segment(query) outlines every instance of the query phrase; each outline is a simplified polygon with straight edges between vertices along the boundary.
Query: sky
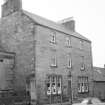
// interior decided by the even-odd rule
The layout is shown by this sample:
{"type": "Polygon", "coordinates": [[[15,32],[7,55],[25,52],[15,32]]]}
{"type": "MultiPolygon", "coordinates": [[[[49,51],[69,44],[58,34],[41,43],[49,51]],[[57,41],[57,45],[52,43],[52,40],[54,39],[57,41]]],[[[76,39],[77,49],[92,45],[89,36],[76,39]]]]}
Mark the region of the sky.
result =
{"type": "MultiPolygon", "coordinates": [[[[104,67],[105,61],[105,26],[105,0],[22,0],[23,5],[23,9],[41,16],[56,22],[65,18],[72,17],[73,17],[76,22],[76,31],[78,32],[92,41],[92,49],[93,61],[93,65],[99,67],[104,67]]],[[[0,0],[0,6],[3,2],[3,0],[0,0]]],[[[1,12],[1,8],[0,10],[1,12]]]]}

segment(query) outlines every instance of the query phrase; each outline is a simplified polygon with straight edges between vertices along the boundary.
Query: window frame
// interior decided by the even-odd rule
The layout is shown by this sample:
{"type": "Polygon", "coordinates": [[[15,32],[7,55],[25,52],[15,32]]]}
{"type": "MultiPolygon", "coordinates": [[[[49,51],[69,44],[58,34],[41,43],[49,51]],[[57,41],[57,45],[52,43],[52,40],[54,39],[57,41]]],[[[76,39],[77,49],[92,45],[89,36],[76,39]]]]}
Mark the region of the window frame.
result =
{"type": "Polygon", "coordinates": [[[67,61],[67,68],[71,69],[72,67],[72,58],[70,56],[67,61]]]}
{"type": "Polygon", "coordinates": [[[51,62],[50,66],[53,67],[57,67],[57,58],[55,54],[52,58],[51,56],[51,62]]]}
{"type": "Polygon", "coordinates": [[[70,48],[71,46],[72,48],[71,41],[71,36],[66,36],[66,47],[70,48]]]}
{"type": "Polygon", "coordinates": [[[50,39],[51,37],[50,41],[52,44],[56,44],[56,32],[54,31],[52,31],[50,35],[50,39]]]}
{"type": "Polygon", "coordinates": [[[83,71],[85,70],[85,65],[84,60],[85,60],[84,56],[81,56],[81,66],[80,70],[83,71]]]}
{"type": "Polygon", "coordinates": [[[46,94],[47,96],[54,95],[61,95],[62,94],[62,76],[61,75],[57,75],[51,74],[52,75],[47,75],[46,86],[46,94]],[[52,78],[51,79],[50,84],[51,88],[50,86],[50,93],[48,95],[48,89],[47,85],[49,82],[48,81],[48,77],[52,78]],[[52,91],[54,91],[52,85],[54,82],[53,83],[53,78],[57,79],[55,81],[55,93],[52,91]],[[60,88],[59,88],[58,87],[58,85],[59,81],[58,83],[58,78],[60,78],[61,80],[61,81],[60,85],[61,83],[60,88]],[[58,93],[58,89],[61,89],[60,90],[60,93],[58,93]]]}
{"type": "Polygon", "coordinates": [[[81,38],[80,43],[80,49],[83,50],[83,42],[84,42],[81,38]]]}
{"type": "Polygon", "coordinates": [[[78,79],[78,93],[88,93],[89,91],[89,83],[88,79],[90,79],[86,76],[79,76],[78,79]]]}

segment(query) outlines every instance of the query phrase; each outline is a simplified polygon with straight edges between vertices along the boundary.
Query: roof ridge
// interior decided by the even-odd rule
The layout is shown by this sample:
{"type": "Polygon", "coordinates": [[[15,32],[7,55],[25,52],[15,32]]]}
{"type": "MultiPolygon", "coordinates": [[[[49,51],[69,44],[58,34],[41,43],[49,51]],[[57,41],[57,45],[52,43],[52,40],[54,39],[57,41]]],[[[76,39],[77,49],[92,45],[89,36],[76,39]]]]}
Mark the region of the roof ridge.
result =
{"type": "Polygon", "coordinates": [[[28,16],[38,24],[41,25],[51,28],[64,33],[70,35],[71,35],[80,39],[87,40],[85,41],[91,42],[89,39],[83,36],[77,32],[73,32],[73,31],[67,29],[60,24],[58,24],[58,23],[51,20],[45,18],[41,16],[37,15],[33,13],[31,13],[25,10],[22,10],[23,13],[28,16]]]}

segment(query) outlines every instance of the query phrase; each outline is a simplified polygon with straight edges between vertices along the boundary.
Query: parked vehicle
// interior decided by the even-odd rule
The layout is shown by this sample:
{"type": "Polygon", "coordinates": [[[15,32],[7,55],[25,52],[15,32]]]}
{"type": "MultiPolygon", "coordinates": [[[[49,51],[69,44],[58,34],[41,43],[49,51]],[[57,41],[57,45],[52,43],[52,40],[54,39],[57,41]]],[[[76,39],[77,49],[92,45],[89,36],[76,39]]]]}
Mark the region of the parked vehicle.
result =
{"type": "Polygon", "coordinates": [[[102,103],[98,98],[90,97],[89,98],[85,98],[79,103],[75,103],[72,105],[105,105],[105,103],[102,103]]]}

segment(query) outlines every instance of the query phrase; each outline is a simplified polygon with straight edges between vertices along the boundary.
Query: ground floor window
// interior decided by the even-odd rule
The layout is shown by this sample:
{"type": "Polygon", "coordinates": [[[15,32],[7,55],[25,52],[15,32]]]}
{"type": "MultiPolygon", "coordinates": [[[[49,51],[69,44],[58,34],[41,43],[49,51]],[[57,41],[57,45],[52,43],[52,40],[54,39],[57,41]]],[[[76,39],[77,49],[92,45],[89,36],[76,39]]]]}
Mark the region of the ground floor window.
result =
{"type": "Polygon", "coordinates": [[[62,76],[58,75],[48,75],[47,78],[46,86],[47,88],[47,93],[46,91],[47,95],[56,95],[56,94],[60,95],[62,92],[61,88],[62,86],[62,76]]]}
{"type": "Polygon", "coordinates": [[[78,79],[78,93],[84,93],[89,92],[89,86],[88,77],[83,76],[79,76],[78,79]]]}

